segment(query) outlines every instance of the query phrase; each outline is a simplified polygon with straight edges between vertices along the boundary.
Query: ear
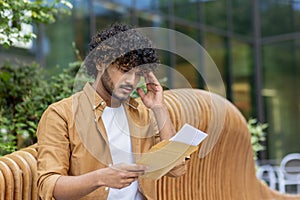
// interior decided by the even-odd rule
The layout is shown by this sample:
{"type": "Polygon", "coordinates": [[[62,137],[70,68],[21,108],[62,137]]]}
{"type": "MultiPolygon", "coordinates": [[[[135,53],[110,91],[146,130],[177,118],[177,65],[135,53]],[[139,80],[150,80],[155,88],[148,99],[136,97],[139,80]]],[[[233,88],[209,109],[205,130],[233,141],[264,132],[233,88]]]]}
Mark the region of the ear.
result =
{"type": "Polygon", "coordinates": [[[104,71],[104,70],[101,69],[101,71],[98,71],[98,73],[96,77],[95,78],[94,84],[98,85],[99,81],[100,82],[102,75],[104,71]]]}
{"type": "Polygon", "coordinates": [[[96,67],[98,71],[97,77],[98,76],[99,77],[100,76],[101,77],[105,71],[109,66],[108,64],[102,63],[98,63],[97,65],[96,63],[96,67]]]}
{"type": "Polygon", "coordinates": [[[99,63],[96,64],[96,70],[97,68],[99,74],[99,72],[102,73],[103,73],[104,70],[103,70],[105,67],[103,64],[99,63]]]}

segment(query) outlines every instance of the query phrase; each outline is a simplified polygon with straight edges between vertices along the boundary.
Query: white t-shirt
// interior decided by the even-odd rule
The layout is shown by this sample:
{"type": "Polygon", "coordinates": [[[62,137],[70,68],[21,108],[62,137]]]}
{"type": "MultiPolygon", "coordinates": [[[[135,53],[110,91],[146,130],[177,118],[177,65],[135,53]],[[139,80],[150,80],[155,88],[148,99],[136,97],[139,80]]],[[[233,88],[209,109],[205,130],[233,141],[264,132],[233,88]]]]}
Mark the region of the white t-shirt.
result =
{"type": "MultiPolygon", "coordinates": [[[[128,123],[124,108],[122,105],[116,108],[106,107],[105,108],[102,114],[102,119],[107,133],[110,151],[111,153],[113,164],[124,163],[129,164],[133,164],[134,160],[132,152],[130,135],[128,123]]],[[[127,187],[119,189],[110,188],[107,200],[141,200],[143,199],[138,189],[138,182],[134,181],[127,187]]]]}

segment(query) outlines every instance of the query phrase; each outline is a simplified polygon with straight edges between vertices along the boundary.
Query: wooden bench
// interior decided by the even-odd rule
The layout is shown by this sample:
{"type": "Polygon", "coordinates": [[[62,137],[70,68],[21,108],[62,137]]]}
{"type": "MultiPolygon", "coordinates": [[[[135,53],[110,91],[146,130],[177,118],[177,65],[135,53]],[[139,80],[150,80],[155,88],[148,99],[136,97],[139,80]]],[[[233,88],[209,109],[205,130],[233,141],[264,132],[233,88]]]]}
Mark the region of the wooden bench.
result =
{"type": "MultiPolygon", "coordinates": [[[[265,184],[256,178],[250,135],[244,118],[234,105],[224,98],[203,90],[193,89],[178,89],[174,90],[165,91],[165,100],[173,122],[177,130],[185,123],[188,123],[209,134],[198,150],[198,152],[193,153],[188,164],[188,170],[186,174],[179,178],[174,178],[164,177],[157,182],[157,199],[162,200],[257,200],[274,199],[278,200],[283,199],[300,199],[300,196],[283,194],[276,191],[272,190],[265,184]]],[[[36,166],[37,146],[33,145],[28,147],[7,155],[0,158],[0,199],[33,200],[38,199],[36,182],[37,178],[36,171],[36,166]]]]}

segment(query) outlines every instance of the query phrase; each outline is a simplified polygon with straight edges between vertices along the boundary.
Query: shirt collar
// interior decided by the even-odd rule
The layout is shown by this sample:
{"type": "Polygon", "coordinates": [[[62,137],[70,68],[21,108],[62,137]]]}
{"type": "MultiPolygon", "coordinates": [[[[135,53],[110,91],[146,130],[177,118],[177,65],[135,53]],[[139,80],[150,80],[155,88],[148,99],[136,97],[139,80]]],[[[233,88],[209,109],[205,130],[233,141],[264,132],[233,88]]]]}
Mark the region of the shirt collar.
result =
{"type": "Polygon", "coordinates": [[[92,105],[92,109],[94,110],[98,108],[100,106],[104,109],[106,105],[106,103],[101,97],[95,90],[92,86],[91,83],[87,82],[84,87],[83,90],[84,92],[87,96],[91,105],[92,105]]]}
{"type": "MultiPolygon", "coordinates": [[[[87,96],[91,105],[92,105],[92,109],[95,110],[99,107],[101,107],[103,110],[106,106],[106,103],[100,95],[96,92],[94,88],[93,88],[91,83],[87,82],[84,87],[83,90],[87,96]]],[[[127,104],[130,107],[134,109],[137,109],[139,103],[133,98],[130,97],[130,98],[123,103],[127,104]]]]}

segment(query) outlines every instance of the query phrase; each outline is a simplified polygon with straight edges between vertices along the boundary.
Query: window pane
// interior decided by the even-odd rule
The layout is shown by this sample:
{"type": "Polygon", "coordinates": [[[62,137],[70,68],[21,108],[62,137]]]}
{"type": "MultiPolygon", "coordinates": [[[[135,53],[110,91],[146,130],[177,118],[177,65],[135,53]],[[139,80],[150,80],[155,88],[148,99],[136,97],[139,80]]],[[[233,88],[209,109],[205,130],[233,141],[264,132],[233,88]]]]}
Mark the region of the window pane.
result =
{"type": "Polygon", "coordinates": [[[299,21],[300,15],[300,1],[294,1],[293,4],[293,14],[294,12],[293,17],[294,27],[294,31],[299,31],[300,29],[300,19],[299,21]]]}
{"type": "Polygon", "coordinates": [[[116,4],[109,1],[96,1],[93,5],[93,9],[95,14],[96,22],[96,29],[102,29],[107,27],[107,26],[117,22],[122,22],[126,21],[129,22],[130,14],[130,10],[125,6],[121,4],[116,4]]]}
{"type": "Polygon", "coordinates": [[[279,1],[267,0],[265,1],[261,1],[260,5],[261,19],[261,28],[262,36],[269,36],[288,33],[300,30],[299,27],[299,14],[299,3],[292,3],[292,1],[279,1]]]}
{"type": "Polygon", "coordinates": [[[192,21],[197,21],[198,7],[198,3],[197,1],[185,0],[176,0],[178,1],[174,1],[174,14],[176,17],[181,18],[185,20],[192,21]]]}
{"type": "Polygon", "coordinates": [[[218,68],[222,77],[223,80],[226,81],[225,71],[226,61],[226,52],[227,54],[225,47],[225,38],[214,34],[208,33],[206,33],[204,37],[204,47],[218,68]]]}
{"type": "MultiPolygon", "coordinates": [[[[231,1],[232,11],[232,15],[233,31],[237,33],[242,34],[247,36],[252,35],[253,31],[252,30],[252,18],[253,14],[252,7],[252,0],[233,0],[231,1]]],[[[227,12],[230,12],[228,9],[227,12]]],[[[230,13],[227,14],[230,15],[230,13]]]]}
{"type": "Polygon", "coordinates": [[[266,122],[269,124],[268,135],[269,155],[271,159],[277,158],[280,159],[288,153],[300,151],[299,146],[300,136],[299,132],[300,110],[299,104],[300,100],[299,88],[300,86],[299,82],[300,62],[299,58],[300,54],[299,48],[295,48],[299,45],[299,41],[292,41],[263,46],[263,59],[264,79],[263,93],[265,101],[266,115],[266,122]]]}
{"type": "Polygon", "coordinates": [[[199,73],[198,72],[195,67],[183,58],[179,56],[176,56],[176,64],[175,69],[177,76],[178,77],[173,77],[173,84],[175,88],[191,88],[189,87],[195,88],[199,88],[198,77],[200,77],[199,73]]]}
{"type": "Polygon", "coordinates": [[[251,99],[251,91],[253,88],[253,83],[251,83],[252,77],[252,61],[251,52],[252,50],[249,44],[243,43],[237,40],[232,40],[232,75],[233,79],[232,88],[232,95],[234,103],[248,120],[249,117],[254,117],[256,116],[251,116],[253,113],[251,109],[253,105],[252,106],[251,99]]]}
{"type": "Polygon", "coordinates": [[[75,60],[75,56],[74,50],[71,43],[75,41],[72,27],[73,21],[71,16],[65,16],[56,20],[56,22],[45,27],[42,39],[41,40],[40,48],[41,52],[44,56],[40,56],[42,57],[41,63],[43,67],[47,67],[48,73],[56,73],[62,70],[62,68],[67,67],[69,63],[75,60]],[[56,67],[58,64],[61,68],[60,69],[56,67]]]}
{"type": "Polygon", "coordinates": [[[72,25],[74,30],[73,31],[75,38],[76,48],[78,49],[83,59],[86,54],[88,50],[88,43],[90,39],[90,21],[89,10],[90,4],[89,6],[88,1],[75,1],[73,15],[73,21],[72,25]]]}
{"type": "Polygon", "coordinates": [[[208,1],[202,4],[204,7],[204,12],[205,24],[222,29],[227,29],[227,22],[226,5],[226,1],[208,1]]]}

